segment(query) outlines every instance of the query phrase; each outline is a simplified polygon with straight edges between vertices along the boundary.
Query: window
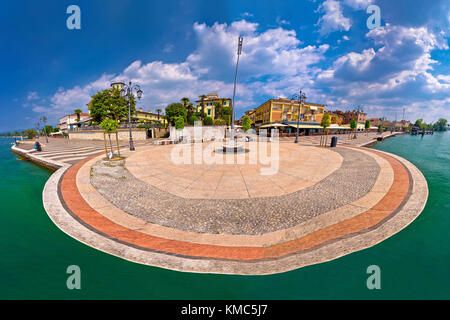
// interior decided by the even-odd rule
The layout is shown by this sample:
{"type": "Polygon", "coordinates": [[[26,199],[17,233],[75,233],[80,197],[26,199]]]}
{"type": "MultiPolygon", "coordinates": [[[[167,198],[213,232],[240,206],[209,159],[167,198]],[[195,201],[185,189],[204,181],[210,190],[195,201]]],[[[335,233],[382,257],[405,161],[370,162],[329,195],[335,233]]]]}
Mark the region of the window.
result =
{"type": "Polygon", "coordinates": [[[282,110],[282,105],[274,104],[273,103],[272,109],[275,110],[282,110]]]}
{"type": "Polygon", "coordinates": [[[227,101],[224,101],[223,104],[224,106],[227,105],[227,101]]]}
{"type": "Polygon", "coordinates": [[[206,110],[208,111],[208,115],[211,115],[211,109],[206,110]]]}

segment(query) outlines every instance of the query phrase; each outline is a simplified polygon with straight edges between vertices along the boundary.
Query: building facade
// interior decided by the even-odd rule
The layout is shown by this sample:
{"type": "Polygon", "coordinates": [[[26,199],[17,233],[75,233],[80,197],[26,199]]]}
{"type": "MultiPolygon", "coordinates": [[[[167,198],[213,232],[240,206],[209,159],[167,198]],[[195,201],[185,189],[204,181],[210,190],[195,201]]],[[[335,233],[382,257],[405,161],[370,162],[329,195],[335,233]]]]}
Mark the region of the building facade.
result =
{"type": "Polygon", "coordinates": [[[125,83],[121,82],[114,82],[112,83],[111,84],[111,88],[120,90],[124,87],[125,83]]]}
{"type": "Polygon", "coordinates": [[[59,123],[57,126],[61,132],[66,132],[72,130],[76,128],[83,127],[87,121],[91,120],[89,113],[82,113],[80,114],[80,118],[78,120],[78,115],[75,113],[72,114],[63,116],[59,119],[59,123]]]}
{"type": "Polygon", "coordinates": [[[283,99],[270,99],[256,108],[252,114],[255,124],[264,124],[276,122],[291,122],[296,121],[300,115],[300,122],[320,123],[322,120],[326,106],[321,104],[305,102],[301,108],[300,105],[299,100],[283,99]]]}
{"type": "Polygon", "coordinates": [[[345,112],[338,110],[334,111],[332,113],[343,118],[343,120],[342,124],[350,124],[350,122],[354,119],[356,119],[357,123],[362,124],[367,120],[367,114],[360,110],[345,111],[345,112]]]}
{"type": "Polygon", "coordinates": [[[147,112],[141,108],[137,110],[136,111],[132,119],[133,121],[152,122],[158,122],[164,125],[168,122],[167,121],[164,114],[161,114],[153,113],[149,111],[147,112]]]}
{"type": "Polygon", "coordinates": [[[221,103],[223,107],[231,107],[232,101],[230,98],[219,98],[218,94],[214,93],[212,93],[207,95],[202,99],[200,95],[200,99],[195,102],[197,103],[196,108],[197,112],[201,112],[202,110],[202,103],[203,105],[203,112],[208,116],[214,119],[215,119],[215,108],[214,103],[221,103]]]}
{"type": "Polygon", "coordinates": [[[332,124],[343,125],[344,123],[344,116],[341,114],[340,114],[333,112],[328,112],[330,116],[330,119],[332,124]]]}

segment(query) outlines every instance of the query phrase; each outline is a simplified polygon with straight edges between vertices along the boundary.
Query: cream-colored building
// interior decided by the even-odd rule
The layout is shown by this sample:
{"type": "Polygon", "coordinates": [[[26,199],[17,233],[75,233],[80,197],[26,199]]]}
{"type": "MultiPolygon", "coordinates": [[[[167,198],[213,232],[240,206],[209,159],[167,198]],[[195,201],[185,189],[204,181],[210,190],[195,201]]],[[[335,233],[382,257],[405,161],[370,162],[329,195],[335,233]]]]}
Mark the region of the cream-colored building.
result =
{"type": "Polygon", "coordinates": [[[202,99],[200,95],[200,99],[196,101],[197,104],[196,108],[198,113],[202,111],[202,102],[203,104],[203,112],[208,116],[214,119],[215,117],[215,108],[214,103],[219,102],[217,103],[221,103],[223,107],[231,107],[232,101],[230,98],[219,98],[218,94],[214,93],[212,93],[207,95],[202,99]]]}
{"type": "Polygon", "coordinates": [[[145,111],[141,108],[137,110],[136,111],[134,115],[133,120],[134,121],[149,122],[159,122],[162,124],[166,124],[167,122],[164,114],[159,114],[145,111]]]}
{"type": "Polygon", "coordinates": [[[90,117],[89,113],[81,113],[80,115],[80,119],[78,119],[78,115],[75,113],[72,114],[63,116],[59,119],[59,123],[57,126],[61,132],[66,132],[74,129],[79,127],[83,127],[85,122],[90,119],[90,117]]]}

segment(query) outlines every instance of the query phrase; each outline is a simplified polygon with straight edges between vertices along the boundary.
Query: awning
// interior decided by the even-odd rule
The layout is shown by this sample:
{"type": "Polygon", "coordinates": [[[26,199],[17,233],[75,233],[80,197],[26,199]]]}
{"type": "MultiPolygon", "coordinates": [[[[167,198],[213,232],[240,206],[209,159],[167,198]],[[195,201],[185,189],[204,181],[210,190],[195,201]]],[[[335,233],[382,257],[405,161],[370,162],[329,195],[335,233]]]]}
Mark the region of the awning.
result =
{"type": "Polygon", "coordinates": [[[347,130],[351,129],[349,127],[345,127],[337,125],[332,125],[330,126],[326,129],[337,130],[347,130]]]}
{"type": "MultiPolygon", "coordinates": [[[[320,126],[316,125],[304,125],[300,124],[299,127],[299,129],[324,129],[320,126]]],[[[297,128],[297,125],[291,125],[293,124],[289,125],[290,127],[297,128]]]]}
{"type": "Polygon", "coordinates": [[[315,106],[309,106],[310,110],[315,110],[315,111],[319,109],[315,106]]]}
{"type": "Polygon", "coordinates": [[[263,128],[278,127],[286,127],[287,125],[279,123],[274,123],[272,124],[266,124],[259,127],[259,128],[263,128]]]}

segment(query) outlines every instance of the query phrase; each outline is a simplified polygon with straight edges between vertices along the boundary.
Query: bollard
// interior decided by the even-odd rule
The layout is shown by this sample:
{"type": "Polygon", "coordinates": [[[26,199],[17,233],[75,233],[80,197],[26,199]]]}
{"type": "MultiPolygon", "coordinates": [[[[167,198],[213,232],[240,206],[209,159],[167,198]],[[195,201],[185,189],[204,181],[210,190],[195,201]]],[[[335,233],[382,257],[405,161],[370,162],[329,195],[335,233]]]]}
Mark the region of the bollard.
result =
{"type": "Polygon", "coordinates": [[[333,136],[331,140],[331,144],[330,146],[332,147],[336,147],[337,145],[338,138],[335,136],[333,136]]]}

